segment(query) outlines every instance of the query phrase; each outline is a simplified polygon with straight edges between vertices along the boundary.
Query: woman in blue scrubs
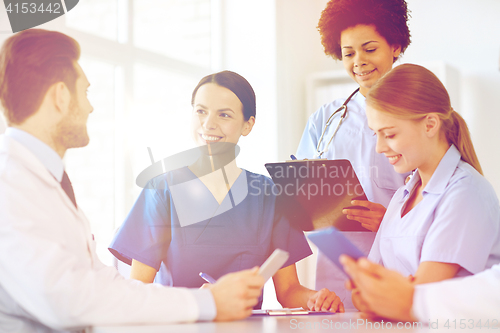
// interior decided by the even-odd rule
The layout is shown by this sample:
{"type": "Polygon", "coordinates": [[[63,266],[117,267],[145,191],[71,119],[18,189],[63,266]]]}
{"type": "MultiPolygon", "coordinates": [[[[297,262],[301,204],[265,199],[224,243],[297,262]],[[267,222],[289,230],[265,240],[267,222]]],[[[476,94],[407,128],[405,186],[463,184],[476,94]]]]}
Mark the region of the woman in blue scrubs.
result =
{"type": "Polygon", "coordinates": [[[414,284],[434,282],[478,273],[500,262],[500,208],[497,196],[491,185],[483,176],[465,121],[451,106],[447,91],[436,76],[422,66],[405,64],[395,68],[380,80],[370,91],[367,100],[367,122],[377,138],[376,151],[385,156],[396,172],[403,173],[416,170],[408,183],[396,192],[389,205],[368,258],[373,261],[410,277],[414,284]]]}
{"type": "Polygon", "coordinates": [[[276,212],[271,179],[239,168],[235,160],[235,149],[240,137],[250,134],[255,122],[255,94],[249,83],[237,73],[226,71],[204,77],[193,91],[192,136],[199,148],[200,155],[196,162],[188,166],[155,177],[142,192],[109,248],[117,258],[131,265],[131,277],[147,283],[155,281],[165,285],[195,288],[202,286],[204,282],[198,274],[204,272],[216,279],[227,273],[261,265],[277,247],[290,253],[289,259],[273,278],[278,300],[284,307],[301,307],[313,310],[343,311],[343,306],[338,296],[326,289],[317,292],[301,286],[298,281],[295,263],[312,253],[302,232],[292,228],[287,220],[276,212]]]}

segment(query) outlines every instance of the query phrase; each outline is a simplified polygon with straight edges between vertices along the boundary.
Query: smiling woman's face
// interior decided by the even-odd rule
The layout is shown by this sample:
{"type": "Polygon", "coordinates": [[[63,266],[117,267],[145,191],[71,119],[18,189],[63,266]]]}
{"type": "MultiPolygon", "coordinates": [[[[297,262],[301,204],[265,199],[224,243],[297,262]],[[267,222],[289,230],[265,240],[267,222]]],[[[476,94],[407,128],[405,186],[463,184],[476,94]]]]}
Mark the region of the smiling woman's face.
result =
{"type": "Polygon", "coordinates": [[[369,126],[375,133],[377,137],[376,152],[384,154],[393,166],[395,171],[399,173],[404,173],[409,172],[419,167],[425,163],[428,152],[427,145],[429,141],[426,135],[425,124],[422,120],[410,120],[397,118],[386,112],[380,111],[369,106],[367,106],[366,112],[369,126]]]}
{"type": "Polygon", "coordinates": [[[236,95],[231,90],[213,83],[208,83],[201,86],[196,93],[193,105],[192,124],[192,132],[195,142],[200,146],[217,142],[225,142],[237,144],[241,135],[245,136],[249,134],[255,121],[253,116],[247,122],[244,118],[243,111],[243,105],[236,95]]]}
{"type": "Polygon", "coordinates": [[[357,25],[349,28],[342,31],[340,41],[342,56],[342,60],[345,68],[348,73],[360,87],[360,92],[365,96],[373,85],[387,72],[392,68],[394,58],[400,55],[400,46],[392,46],[387,43],[386,39],[377,32],[374,25],[357,25]]]}

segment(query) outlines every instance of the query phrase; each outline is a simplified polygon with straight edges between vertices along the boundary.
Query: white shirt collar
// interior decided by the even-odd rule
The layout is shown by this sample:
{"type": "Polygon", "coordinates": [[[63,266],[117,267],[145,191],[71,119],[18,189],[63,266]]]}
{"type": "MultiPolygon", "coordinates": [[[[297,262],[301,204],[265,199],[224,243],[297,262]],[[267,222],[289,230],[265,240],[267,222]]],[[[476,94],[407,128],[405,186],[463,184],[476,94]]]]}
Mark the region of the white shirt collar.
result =
{"type": "MultiPolygon", "coordinates": [[[[461,155],[456,146],[452,144],[447,151],[439,163],[425,188],[423,189],[422,194],[430,193],[441,194],[449,183],[451,178],[455,172],[458,165],[461,159],[461,155]]],[[[405,187],[402,200],[403,202],[406,197],[416,185],[421,178],[417,170],[405,187]]]]}
{"type": "Polygon", "coordinates": [[[50,147],[46,144],[37,138],[30,134],[22,130],[12,127],[8,127],[5,132],[5,135],[10,137],[14,139],[23,145],[35,155],[54,177],[57,181],[61,182],[64,170],[64,166],[62,160],[58,154],[50,147]]]}

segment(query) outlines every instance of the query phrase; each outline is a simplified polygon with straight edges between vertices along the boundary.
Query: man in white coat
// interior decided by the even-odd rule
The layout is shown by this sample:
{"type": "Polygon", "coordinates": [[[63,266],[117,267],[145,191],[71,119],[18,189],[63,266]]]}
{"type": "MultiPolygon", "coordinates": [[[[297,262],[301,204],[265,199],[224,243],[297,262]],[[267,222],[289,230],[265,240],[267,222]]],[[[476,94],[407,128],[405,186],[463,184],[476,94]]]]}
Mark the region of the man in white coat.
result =
{"type": "Polygon", "coordinates": [[[80,330],[93,325],[122,325],[136,323],[157,323],[190,322],[198,320],[232,320],[247,317],[260,294],[264,282],[255,269],[226,275],[208,288],[196,290],[172,288],[125,279],[113,268],[104,266],[97,258],[88,222],[78,206],[70,183],[61,160],[67,149],[86,146],[89,140],[86,127],[87,118],[93,109],[86,96],[89,83],[78,62],[80,48],[75,40],[61,33],[32,28],[14,35],[5,42],[0,53],[0,99],[8,124],[6,132],[0,139],[0,332],[52,332],[80,330]]]}
{"type": "Polygon", "coordinates": [[[409,321],[418,321],[430,324],[432,328],[452,328],[456,329],[473,328],[489,328],[500,324],[500,264],[493,266],[492,268],[472,276],[457,278],[429,284],[413,285],[408,278],[395,271],[389,270],[364,258],[356,261],[346,256],[341,256],[341,261],[356,287],[353,297],[358,297],[363,305],[362,311],[369,315],[380,316],[394,320],[409,321]]]}

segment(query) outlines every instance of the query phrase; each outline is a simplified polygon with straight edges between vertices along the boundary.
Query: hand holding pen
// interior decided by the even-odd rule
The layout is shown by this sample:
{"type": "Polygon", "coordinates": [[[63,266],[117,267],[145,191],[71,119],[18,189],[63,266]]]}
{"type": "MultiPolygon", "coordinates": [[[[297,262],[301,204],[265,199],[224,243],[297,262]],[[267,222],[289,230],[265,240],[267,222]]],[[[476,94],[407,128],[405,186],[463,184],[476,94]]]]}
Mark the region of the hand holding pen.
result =
{"type": "Polygon", "coordinates": [[[214,278],[207,274],[202,272],[201,273],[200,271],[199,276],[210,284],[215,284],[216,282],[216,280],[214,278]]]}

